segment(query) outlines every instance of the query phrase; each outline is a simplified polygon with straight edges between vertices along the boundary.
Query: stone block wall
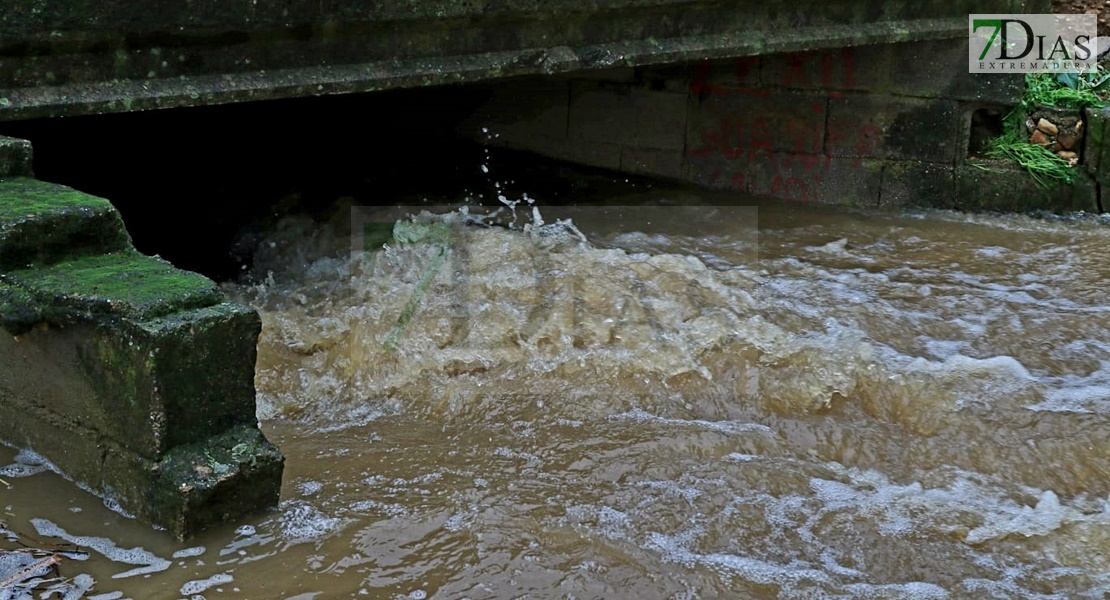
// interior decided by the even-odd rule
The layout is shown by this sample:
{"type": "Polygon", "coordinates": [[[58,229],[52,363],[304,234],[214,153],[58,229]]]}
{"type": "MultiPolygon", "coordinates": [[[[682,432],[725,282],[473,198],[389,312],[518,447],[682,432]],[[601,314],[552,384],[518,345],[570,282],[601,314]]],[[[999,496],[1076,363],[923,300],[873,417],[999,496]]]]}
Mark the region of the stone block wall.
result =
{"type": "MultiPolygon", "coordinates": [[[[968,161],[976,111],[989,111],[996,119],[1020,102],[1024,86],[1023,75],[968,74],[966,39],[941,39],[745,57],[659,67],[628,68],[597,73],[589,78],[523,79],[490,87],[490,102],[462,127],[471,132],[486,126],[489,142],[588,165],[691,182],[700,185],[802,202],[872,206],[920,205],[956,209],[1031,209],[1099,211],[1101,186],[1093,171],[1081,169],[1080,184],[1062,189],[1039,188],[1027,175],[1000,162],[968,161]]],[[[1080,161],[1089,165],[1099,160],[1092,149],[1080,161]]]]}
{"type": "Polygon", "coordinates": [[[182,538],[210,525],[277,504],[284,458],[258,429],[255,414],[254,366],[260,322],[254,310],[227,301],[214,282],[135,251],[118,212],[107,200],[22,176],[29,173],[30,145],[0,137],[0,441],[37,451],[70,477],[129,512],[182,538]]]}

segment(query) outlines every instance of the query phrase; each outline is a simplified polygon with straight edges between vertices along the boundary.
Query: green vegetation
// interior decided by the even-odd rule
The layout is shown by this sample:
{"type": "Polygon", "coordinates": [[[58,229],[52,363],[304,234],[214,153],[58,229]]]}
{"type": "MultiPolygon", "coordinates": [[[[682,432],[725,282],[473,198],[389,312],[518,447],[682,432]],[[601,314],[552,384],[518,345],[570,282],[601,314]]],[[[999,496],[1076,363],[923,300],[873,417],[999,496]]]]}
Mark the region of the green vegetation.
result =
{"type": "Polygon", "coordinates": [[[1024,124],[1027,113],[1019,107],[1011,111],[1003,121],[1003,134],[987,142],[985,155],[990,158],[1011,160],[1029,172],[1038,185],[1047,187],[1054,183],[1074,184],[1075,168],[1069,165],[1067,161],[1043,146],[1030,142],[1024,124]]]}
{"type": "Polygon", "coordinates": [[[222,301],[223,295],[214,283],[201,275],[177,269],[164,260],[130,251],[80,257],[45,268],[41,267],[9,272],[4,276],[8,283],[22,290],[24,298],[34,298],[44,311],[59,317],[73,313],[115,314],[142,319],[159,317],[181,310],[205,307],[222,301]]]}
{"type": "Polygon", "coordinates": [[[1027,74],[1025,78],[1025,90],[1020,106],[1016,107],[1004,118],[1002,135],[987,142],[984,155],[989,158],[1011,160],[1029,172],[1038,185],[1045,187],[1058,183],[1072,184],[1075,180],[1075,166],[1046,147],[1031,142],[1025,126],[1026,118],[1040,107],[1052,107],[1077,110],[1090,107],[1110,106],[1110,73],[1098,67],[1090,71],[1067,73],[1045,73],[1027,74]]]}
{"type": "Polygon", "coordinates": [[[1084,72],[1027,74],[1025,78],[1025,91],[1022,101],[1022,106],[1027,112],[1041,106],[1075,109],[1106,106],[1110,100],[1110,73],[1100,68],[1084,72]]]}

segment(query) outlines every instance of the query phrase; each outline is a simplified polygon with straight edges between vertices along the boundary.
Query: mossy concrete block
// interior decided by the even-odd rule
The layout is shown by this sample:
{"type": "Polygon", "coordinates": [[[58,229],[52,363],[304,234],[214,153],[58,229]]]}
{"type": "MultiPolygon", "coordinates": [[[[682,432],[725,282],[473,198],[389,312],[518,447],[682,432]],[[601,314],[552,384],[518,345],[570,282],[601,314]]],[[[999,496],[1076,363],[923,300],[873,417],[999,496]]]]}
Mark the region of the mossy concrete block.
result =
{"type": "MultiPolygon", "coordinates": [[[[114,444],[97,432],[93,426],[80,415],[72,415],[52,410],[27,401],[19,389],[13,389],[4,384],[0,384],[0,439],[22,448],[28,448],[45,457],[68,477],[94,491],[99,491],[104,454],[114,444]]],[[[62,376],[57,373],[49,373],[51,380],[57,380],[62,376]]],[[[0,368],[1,373],[10,374],[9,368],[0,368]]],[[[0,352],[4,359],[9,358],[6,353],[0,352]]],[[[6,336],[0,335],[0,344],[3,340],[6,336]]]]}
{"type": "Polygon", "coordinates": [[[33,175],[32,164],[33,155],[31,143],[27,140],[19,139],[0,135],[0,178],[13,177],[29,177],[33,175]]]}
{"type": "Polygon", "coordinates": [[[961,123],[961,114],[955,101],[938,99],[928,100],[880,95],[848,96],[830,99],[826,151],[831,156],[909,160],[950,163],[954,160],[956,147],[963,147],[956,140],[961,123]]]}
{"type": "Polygon", "coordinates": [[[200,275],[176,269],[166,261],[136,253],[115,209],[105,200],[69,189],[24,178],[0,179],[0,325],[8,334],[0,333],[0,437],[37,451],[77,482],[114,501],[125,510],[184,537],[205,526],[276,504],[283,464],[281,455],[256,429],[254,371],[260,319],[251,308],[228,302],[215,283],[200,275]]]}
{"type": "Polygon", "coordinates": [[[68,187],[23,177],[0,179],[0,271],[24,268],[34,264],[45,264],[82,254],[119,251],[130,247],[130,240],[118,212],[108,200],[83,193],[68,187]]]}
{"type": "Polygon", "coordinates": [[[196,442],[234,425],[255,422],[253,373],[260,322],[254,310],[230,302],[147,320],[103,318],[97,322],[61,327],[38,327],[17,339],[0,335],[0,357],[8,368],[0,370],[0,386],[21,395],[25,402],[85,424],[126,449],[152,461],[173,446],[196,442]]]}
{"type": "Polygon", "coordinates": [[[254,425],[241,425],[224,430],[197,443],[176,447],[155,462],[127,452],[108,452],[105,457],[101,487],[126,510],[145,520],[163,526],[178,538],[184,538],[206,527],[240,517],[262,507],[277,505],[279,497],[284,458],[254,425]]]}
{"type": "Polygon", "coordinates": [[[918,161],[886,161],[883,171],[879,206],[895,207],[910,206],[919,206],[948,209],[954,208],[956,191],[955,178],[955,168],[951,165],[918,161]]]}
{"type": "Polygon", "coordinates": [[[1106,148],[1110,140],[1110,108],[1088,108],[1083,111],[1086,131],[1084,138],[1083,159],[1087,172],[1103,185],[1110,184],[1110,149],[1106,148]]]}
{"type": "MultiPolygon", "coordinates": [[[[794,202],[862,207],[875,207],[879,202],[883,161],[781,153],[761,153],[747,166],[744,179],[749,180],[747,191],[753,194],[778,198],[794,202]]],[[[726,180],[735,180],[735,175],[731,175],[726,180]]]]}
{"type": "MultiPolygon", "coordinates": [[[[142,255],[130,249],[107,254],[82,256],[50,265],[0,272],[0,286],[15,290],[10,294],[32,299],[44,321],[53,324],[67,324],[86,320],[98,315],[122,317],[139,320],[155,318],[178,311],[213,305],[223,300],[223,295],[212,281],[198,274],[177,269],[162,259],[142,255]]],[[[17,335],[25,332],[31,324],[0,314],[0,326],[17,335]]]]}
{"type": "Polygon", "coordinates": [[[968,211],[990,211],[1013,212],[1048,211],[1060,213],[1077,211],[1098,212],[1097,187],[1094,181],[1081,170],[1077,170],[1075,184],[1058,183],[1043,187],[1037,184],[1027,172],[1004,161],[988,161],[977,166],[965,165],[957,168],[956,175],[957,190],[956,209],[968,211]]]}
{"type": "Polygon", "coordinates": [[[825,137],[827,99],[819,94],[777,90],[722,89],[718,93],[691,96],[688,110],[686,147],[688,156],[701,157],[718,154],[734,157],[765,151],[816,154],[821,152],[825,137]]]}

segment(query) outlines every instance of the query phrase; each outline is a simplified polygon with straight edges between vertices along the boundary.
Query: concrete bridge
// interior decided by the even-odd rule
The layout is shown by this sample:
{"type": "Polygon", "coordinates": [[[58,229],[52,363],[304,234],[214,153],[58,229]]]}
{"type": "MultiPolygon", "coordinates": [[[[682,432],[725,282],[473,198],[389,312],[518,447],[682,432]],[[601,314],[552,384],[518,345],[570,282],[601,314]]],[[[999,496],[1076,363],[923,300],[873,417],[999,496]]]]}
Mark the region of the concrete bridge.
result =
{"type": "MultiPolygon", "coordinates": [[[[966,73],[968,13],[1045,13],[1048,0],[869,2],[857,0],[767,0],[756,2],[697,0],[185,0],[169,3],[8,0],[0,8],[0,134],[18,131],[22,121],[434,86],[481,86],[481,105],[456,126],[471,136],[486,126],[498,135],[495,143],[593,166],[804,202],[881,206],[923,205],[967,209],[1101,210],[1110,169],[1100,169],[1107,114],[1089,111],[1079,182],[1042,190],[1018,170],[970,164],[968,154],[1000,125],[1000,115],[1021,100],[1022,77],[966,73]]],[[[30,143],[0,137],[0,326],[9,332],[0,345],[0,439],[35,449],[87,486],[180,536],[277,501],[282,458],[255,428],[252,372],[258,316],[230,303],[205,279],[135,252],[111,202],[33,178],[30,143]]]]}
{"type": "Polygon", "coordinates": [[[325,0],[271,2],[252,0],[149,2],[118,0],[79,3],[45,0],[7,0],[0,9],[0,120],[139,110],[494,80],[525,75],[553,75],[616,67],[632,67],[919,40],[955,40],[965,35],[967,14],[974,12],[1049,12],[1047,0],[925,1],[769,0],[758,2],[710,0],[325,0]]]}

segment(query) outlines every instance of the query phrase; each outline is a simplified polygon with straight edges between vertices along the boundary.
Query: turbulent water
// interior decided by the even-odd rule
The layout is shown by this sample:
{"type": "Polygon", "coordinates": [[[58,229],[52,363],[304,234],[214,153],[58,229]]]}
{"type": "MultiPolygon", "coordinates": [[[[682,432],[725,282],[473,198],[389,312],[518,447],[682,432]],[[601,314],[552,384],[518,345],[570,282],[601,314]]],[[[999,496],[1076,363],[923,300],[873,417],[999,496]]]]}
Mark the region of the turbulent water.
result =
{"type": "Polygon", "coordinates": [[[733,197],[670,189],[624,196],[605,208],[535,210],[525,202],[493,219],[477,209],[415,219],[369,209],[340,210],[327,225],[290,217],[268,234],[256,255],[256,282],[226,288],[263,315],[257,381],[262,426],[289,458],[280,508],[269,515],[207,533],[184,547],[107,511],[51,474],[29,475],[26,456],[0,472],[8,528],[102,547],[68,573],[91,573],[103,598],[662,598],[1102,598],[1110,596],[1110,314],[1104,283],[1110,279],[1110,227],[1091,219],[1050,221],[946,214],[867,214],[768,204],[737,206],[733,197]]]}

